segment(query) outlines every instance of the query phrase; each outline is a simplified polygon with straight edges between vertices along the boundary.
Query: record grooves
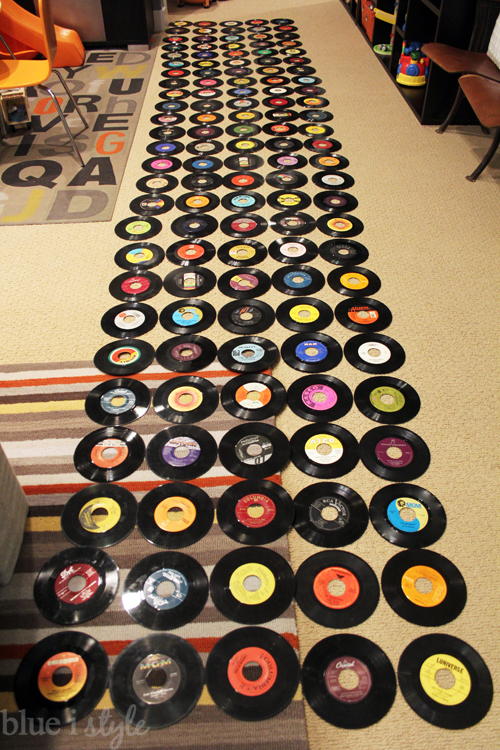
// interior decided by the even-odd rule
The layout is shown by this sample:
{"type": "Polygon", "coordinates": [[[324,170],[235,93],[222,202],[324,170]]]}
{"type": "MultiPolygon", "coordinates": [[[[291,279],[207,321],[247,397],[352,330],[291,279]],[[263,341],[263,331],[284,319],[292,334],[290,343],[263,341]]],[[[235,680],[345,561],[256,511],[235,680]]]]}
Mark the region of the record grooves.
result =
{"type": "Polygon", "coordinates": [[[298,333],[286,339],[281,349],[281,355],[286,364],[299,371],[311,373],[320,373],[336,367],[342,359],[342,348],[336,340],[325,334],[319,332],[309,333],[298,333]]]}
{"type": "Polygon", "coordinates": [[[180,375],[167,380],[158,387],[153,397],[153,407],[158,416],[169,422],[177,424],[191,424],[199,422],[209,417],[215,410],[219,403],[219,395],[216,387],[206,378],[192,375],[180,375]]]}
{"type": "Polygon", "coordinates": [[[303,419],[313,422],[329,422],[338,420],[349,412],[353,403],[352,393],[344,382],[332,376],[320,374],[312,374],[300,378],[294,381],[287,392],[287,403],[293,412],[303,419]]]}
{"type": "Polygon", "coordinates": [[[140,418],[148,411],[150,403],[150,393],[146,385],[140,381],[129,378],[118,378],[111,380],[107,380],[94,388],[88,395],[85,401],[85,410],[88,417],[99,424],[106,426],[116,426],[130,423],[140,418]]]}
{"type": "Polygon", "coordinates": [[[201,336],[193,335],[184,335],[169,339],[161,344],[158,348],[156,354],[156,358],[159,364],[167,370],[175,372],[191,372],[203,369],[213,362],[217,354],[217,348],[213,342],[209,339],[201,336]]]}
{"type": "Polygon", "coordinates": [[[245,478],[261,478],[269,477],[282,470],[288,461],[290,453],[290,448],[288,440],[282,431],[266,423],[258,423],[238,425],[226,432],[220,443],[219,453],[220,461],[227,470],[236,475],[245,478]]]}
{"type": "Polygon", "coordinates": [[[232,485],[226,490],[218,501],[217,510],[217,520],[222,531],[233,540],[241,544],[254,545],[268,544],[275,541],[288,532],[293,522],[295,510],[294,503],[288,493],[279,485],[267,480],[247,480],[232,485]]]}
{"type": "Polygon", "coordinates": [[[239,419],[254,421],[265,420],[279,413],[286,403],[286,391],[282,384],[274,377],[261,373],[250,373],[231,378],[223,387],[221,394],[221,404],[228,413],[239,419]]]}
{"type": "Polygon", "coordinates": [[[276,364],[279,359],[279,351],[276,345],[271,341],[262,337],[256,336],[242,336],[244,337],[234,338],[224,343],[218,352],[218,358],[221,364],[228,369],[238,372],[252,373],[271,368],[276,364]]]}
{"type": "Polygon", "coordinates": [[[87,547],[102,548],[114,545],[126,538],[135,527],[137,508],[137,503],[133,494],[122,486],[115,484],[94,484],[84,488],[70,497],[63,508],[61,516],[61,525],[63,533],[72,544],[87,547]]]}
{"type": "Polygon", "coordinates": [[[317,546],[332,548],[342,547],[352,543],[362,536],[368,526],[368,511],[364,502],[360,495],[348,486],[334,482],[320,482],[301,490],[294,498],[295,513],[294,528],[306,541],[317,546]]]}
{"type": "Polygon", "coordinates": [[[412,484],[399,483],[390,485],[379,490],[373,497],[369,509],[370,519],[376,531],[390,543],[407,548],[419,548],[431,545],[441,537],[446,527],[446,516],[444,508],[436,497],[426,489],[412,484]]]}
{"type": "Polygon", "coordinates": [[[177,549],[194,544],[201,539],[209,532],[214,520],[214,509],[213,504],[206,492],[194,485],[178,482],[156,487],[145,495],[139,506],[137,517],[138,528],[142,535],[152,544],[171,549],[177,549]]]}

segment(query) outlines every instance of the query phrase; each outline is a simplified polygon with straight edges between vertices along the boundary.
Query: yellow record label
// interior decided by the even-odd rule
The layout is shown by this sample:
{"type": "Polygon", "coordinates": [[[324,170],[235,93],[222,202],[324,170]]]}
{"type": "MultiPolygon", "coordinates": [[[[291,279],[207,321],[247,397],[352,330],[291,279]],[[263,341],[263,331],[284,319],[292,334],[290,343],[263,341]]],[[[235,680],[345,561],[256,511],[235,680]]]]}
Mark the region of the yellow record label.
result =
{"type": "Polygon", "coordinates": [[[349,272],[344,274],[340,277],[340,281],[343,286],[348,289],[360,290],[368,286],[369,281],[366,276],[356,272],[349,272]]]}
{"type": "Polygon", "coordinates": [[[435,701],[443,705],[452,706],[462,703],[469,695],[471,688],[471,680],[469,672],[463,664],[459,660],[452,656],[445,654],[435,654],[425,660],[422,665],[420,671],[420,678],[421,684],[425,692],[435,701]],[[450,682],[451,687],[441,687],[436,680],[436,674],[442,670],[445,670],[451,673],[454,679],[454,685],[450,675],[446,675],[447,678],[446,683],[450,682]]]}
{"type": "Polygon", "coordinates": [[[54,655],[43,664],[38,674],[38,688],[41,694],[48,700],[56,702],[65,702],[70,700],[76,696],[83,688],[87,679],[88,670],[84,659],[78,654],[71,652],[61,652],[54,655]],[[71,670],[71,676],[69,682],[63,686],[59,686],[54,683],[53,676],[56,671],[64,666],[71,670]]]}
{"type": "Polygon", "coordinates": [[[424,607],[433,607],[438,605],[445,599],[447,592],[447,585],[442,575],[437,570],[424,565],[418,565],[407,569],[402,578],[401,583],[403,591],[409,600],[416,605],[424,607]],[[422,593],[416,586],[418,579],[425,579],[432,584],[432,589],[427,593],[422,593]]]}
{"type": "Polygon", "coordinates": [[[327,225],[329,229],[334,231],[343,232],[348,231],[352,229],[353,225],[350,221],[344,218],[336,217],[327,221],[327,225]]]}
{"type": "Polygon", "coordinates": [[[137,263],[139,258],[141,263],[142,262],[150,261],[153,257],[152,251],[146,248],[140,248],[126,254],[126,260],[131,263],[137,263]]]}
{"type": "Polygon", "coordinates": [[[203,395],[201,391],[196,388],[189,386],[182,386],[173,390],[172,390],[168,397],[168,405],[173,409],[177,411],[184,412],[192,411],[200,406],[203,400],[203,395]]]}
{"type": "Polygon", "coordinates": [[[163,530],[170,532],[179,532],[184,530],[191,526],[196,517],[196,507],[189,499],[179,496],[174,496],[165,499],[160,502],[155,509],[154,514],[154,519],[157,526],[163,530]],[[169,518],[168,513],[174,509],[180,509],[182,512],[182,516],[178,518],[169,518]]]}
{"type": "Polygon", "coordinates": [[[276,583],[275,578],[270,569],[265,566],[258,563],[247,563],[237,568],[231,576],[229,583],[230,590],[233,595],[239,602],[244,604],[255,605],[263,603],[269,599],[275,590],[276,583]],[[253,591],[249,591],[244,585],[245,580],[250,577],[257,577],[260,581],[260,587],[253,591]]]}
{"type": "Polygon", "coordinates": [[[309,323],[314,322],[319,318],[320,314],[318,309],[310,305],[304,304],[294,306],[289,312],[289,315],[291,319],[299,323],[309,323]]]}
{"type": "Polygon", "coordinates": [[[305,453],[309,459],[318,464],[326,465],[334,463],[342,457],[344,450],[342,443],[333,435],[324,433],[318,433],[308,439],[304,447],[305,453]]]}
{"type": "Polygon", "coordinates": [[[315,135],[320,135],[324,133],[325,131],[324,127],[316,125],[311,125],[306,127],[306,131],[308,134],[315,135]]]}
{"type": "Polygon", "coordinates": [[[79,521],[82,527],[87,531],[94,533],[103,533],[113,528],[118,522],[121,516],[121,510],[120,506],[113,498],[107,497],[97,497],[87,502],[81,509],[79,513],[79,521]],[[99,510],[106,510],[107,514],[100,514],[92,515],[99,510]]]}
{"type": "Polygon", "coordinates": [[[236,148],[244,150],[253,148],[255,144],[254,142],[246,140],[236,142],[236,148]]]}
{"type": "Polygon", "coordinates": [[[278,197],[278,203],[283,206],[288,207],[294,207],[300,204],[301,200],[300,196],[295,195],[290,193],[284,193],[278,197]]]}
{"type": "Polygon", "coordinates": [[[248,112],[238,112],[236,116],[238,119],[243,120],[248,120],[253,119],[254,115],[252,113],[248,112]]]}
{"type": "Polygon", "coordinates": [[[228,255],[232,258],[238,260],[248,260],[255,256],[256,252],[252,246],[246,245],[236,245],[229,249],[228,255]]]}

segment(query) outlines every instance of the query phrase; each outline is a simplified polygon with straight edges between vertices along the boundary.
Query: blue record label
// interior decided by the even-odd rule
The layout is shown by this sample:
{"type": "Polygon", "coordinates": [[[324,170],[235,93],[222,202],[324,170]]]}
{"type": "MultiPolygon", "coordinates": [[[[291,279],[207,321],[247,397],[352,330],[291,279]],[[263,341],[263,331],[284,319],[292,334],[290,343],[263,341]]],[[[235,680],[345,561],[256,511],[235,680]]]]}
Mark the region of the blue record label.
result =
{"type": "Polygon", "coordinates": [[[426,526],[428,522],[428,513],[426,508],[418,501],[411,498],[399,498],[392,501],[387,509],[387,516],[390,523],[397,529],[403,532],[412,533],[418,532],[426,526]],[[413,512],[414,516],[412,520],[406,520],[401,517],[402,510],[413,512]]]}
{"type": "Polygon", "coordinates": [[[149,605],[155,609],[160,611],[173,609],[181,604],[186,598],[188,592],[189,586],[188,582],[185,576],[177,570],[166,568],[154,572],[148,577],[144,585],[143,590],[144,596],[149,605]],[[159,586],[163,583],[170,583],[175,587],[173,593],[166,597],[157,594],[159,586]]]}
{"type": "Polygon", "coordinates": [[[124,388],[115,388],[102,395],[100,399],[101,408],[107,413],[116,415],[124,413],[134,408],[136,404],[136,396],[131,390],[124,388]],[[118,400],[118,403],[113,404],[113,400],[118,400]]]}
{"type": "Polygon", "coordinates": [[[256,202],[254,197],[249,195],[237,195],[231,199],[231,204],[237,207],[242,207],[249,208],[253,206],[256,202]]]}
{"type": "Polygon", "coordinates": [[[287,286],[293,289],[302,289],[308,287],[312,282],[312,277],[308,273],[301,271],[294,272],[290,272],[284,276],[283,281],[287,286]]]}
{"type": "Polygon", "coordinates": [[[171,439],[162,447],[162,458],[167,464],[173,467],[182,467],[189,466],[197,461],[201,454],[201,446],[193,439],[186,436],[180,436],[171,439]]]}
{"type": "Polygon", "coordinates": [[[320,362],[325,359],[328,353],[328,350],[326,346],[320,342],[315,340],[310,340],[299,343],[295,350],[296,357],[306,363],[315,363],[320,362]],[[310,350],[314,350],[312,354],[310,350]]]}

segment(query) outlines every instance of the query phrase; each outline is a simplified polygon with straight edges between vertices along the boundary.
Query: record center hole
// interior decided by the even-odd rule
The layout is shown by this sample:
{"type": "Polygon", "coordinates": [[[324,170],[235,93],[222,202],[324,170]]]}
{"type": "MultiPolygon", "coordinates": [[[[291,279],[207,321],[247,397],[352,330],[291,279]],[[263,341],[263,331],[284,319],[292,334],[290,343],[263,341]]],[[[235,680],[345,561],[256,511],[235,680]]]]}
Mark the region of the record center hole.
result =
{"type": "Polygon", "coordinates": [[[455,685],[456,680],[454,674],[448,668],[443,668],[438,670],[435,674],[434,678],[439,687],[448,690],[452,689],[455,685]]]}
{"type": "Polygon", "coordinates": [[[183,393],[178,396],[177,400],[180,405],[186,406],[192,404],[194,400],[194,398],[193,394],[189,393],[183,393]]]}
{"type": "Polygon", "coordinates": [[[317,403],[322,403],[326,401],[327,397],[325,393],[320,392],[316,392],[312,397],[312,400],[316,402],[317,403]]]}
{"type": "Polygon", "coordinates": [[[141,260],[145,258],[145,254],[143,252],[139,252],[135,254],[135,258],[141,260]]]}
{"type": "Polygon", "coordinates": [[[254,682],[260,679],[263,673],[262,667],[256,662],[249,662],[243,666],[242,672],[243,676],[246,680],[254,682]]]}
{"type": "Polygon", "coordinates": [[[259,456],[262,452],[262,447],[255,443],[251,444],[247,447],[246,451],[249,456],[259,456]]]}
{"type": "Polygon", "coordinates": [[[166,514],[167,518],[171,521],[179,521],[183,518],[184,514],[184,512],[181,508],[177,507],[173,507],[168,510],[166,514]]]}
{"type": "Polygon", "coordinates": [[[196,250],[193,249],[189,249],[185,251],[185,255],[188,256],[192,256],[196,254],[196,250]]]}
{"type": "MultiPolygon", "coordinates": [[[[367,311],[363,310],[357,312],[357,317],[362,318],[360,319],[365,319],[369,317],[369,313],[367,311]]],[[[340,250],[339,252],[341,252],[340,250]]]]}
{"type": "Polygon", "coordinates": [[[338,252],[339,256],[340,255],[346,256],[349,255],[349,250],[344,248],[339,248],[337,252],[338,252]]]}
{"type": "Polygon", "coordinates": [[[189,454],[190,453],[189,448],[188,448],[184,446],[179,446],[174,449],[173,453],[175,457],[179,459],[186,458],[189,454]]]}
{"type": "Polygon", "coordinates": [[[310,317],[310,312],[307,310],[300,310],[298,314],[298,318],[299,317],[302,319],[309,319],[310,317]]]}
{"type": "Polygon", "coordinates": [[[133,324],[136,320],[135,316],[131,315],[126,315],[123,319],[123,323],[129,325],[133,324]]]}
{"type": "Polygon", "coordinates": [[[106,460],[106,461],[115,459],[117,457],[118,453],[117,449],[113,447],[106,447],[102,452],[102,458],[106,460]]]}
{"type": "Polygon", "coordinates": [[[194,317],[192,312],[187,311],[182,314],[182,319],[185,320],[190,320],[194,317]]]}
{"type": "Polygon", "coordinates": [[[162,581],[156,589],[156,594],[162,598],[168,598],[172,596],[175,592],[176,588],[173,582],[169,581],[162,581]]]}
{"type": "Polygon", "coordinates": [[[355,670],[349,668],[341,671],[338,678],[339,685],[345,690],[353,690],[357,688],[359,683],[359,677],[355,670]]]}
{"type": "Polygon", "coordinates": [[[377,358],[380,357],[381,353],[379,349],[371,348],[368,351],[368,355],[373,358],[377,358]]]}
{"type": "Polygon", "coordinates": [[[131,357],[131,356],[130,352],[122,352],[118,354],[118,359],[120,362],[124,362],[128,361],[131,357]]]}
{"type": "Polygon", "coordinates": [[[332,447],[327,443],[320,443],[317,448],[316,450],[320,455],[325,456],[329,455],[332,451],[332,447]]]}
{"type": "Polygon", "coordinates": [[[249,391],[246,396],[246,399],[252,401],[259,401],[260,399],[260,393],[257,391],[249,391]]]}
{"type": "Polygon", "coordinates": [[[415,587],[419,593],[426,595],[430,594],[433,590],[433,586],[432,582],[428,579],[424,577],[419,577],[415,582],[415,587]]]}
{"type": "Polygon", "coordinates": [[[92,511],[91,516],[93,519],[97,519],[101,518],[101,519],[109,515],[107,509],[100,507],[92,511]]]}
{"type": "Polygon", "coordinates": [[[75,575],[68,580],[67,586],[70,591],[74,592],[78,592],[82,591],[85,587],[87,582],[85,577],[80,575],[75,575]]]}
{"type": "Polygon", "coordinates": [[[294,276],[292,280],[294,284],[299,284],[303,283],[304,280],[303,277],[299,276],[294,276]]]}
{"type": "Polygon", "coordinates": [[[161,688],[166,683],[167,679],[167,674],[164,669],[160,668],[155,668],[148,673],[146,677],[146,682],[150,688],[161,688]]]}
{"type": "Polygon", "coordinates": [[[193,355],[193,353],[194,353],[192,349],[186,348],[181,351],[181,357],[186,358],[187,358],[193,355]]]}
{"type": "Polygon", "coordinates": [[[250,226],[251,226],[249,222],[241,221],[240,221],[237,228],[241,231],[241,230],[245,230],[250,228],[250,226]]]}
{"type": "Polygon", "coordinates": [[[415,511],[411,508],[405,507],[399,513],[400,518],[405,522],[410,523],[415,519],[416,515],[415,511]]]}
{"type": "Polygon", "coordinates": [[[243,582],[243,586],[247,591],[252,592],[258,591],[260,588],[262,583],[259,577],[255,575],[250,575],[245,578],[243,582]]]}
{"type": "Polygon", "coordinates": [[[264,509],[261,504],[255,503],[248,507],[247,512],[250,517],[256,519],[262,517],[264,513],[264,509]]]}
{"type": "Polygon", "coordinates": [[[73,676],[73,672],[69,667],[65,666],[61,666],[54,671],[52,675],[52,681],[56,687],[63,687],[71,682],[73,676]]]}
{"type": "Polygon", "coordinates": [[[240,316],[241,320],[248,321],[253,319],[253,316],[251,312],[242,312],[240,316]]]}
{"type": "Polygon", "coordinates": [[[126,402],[126,398],[122,396],[116,396],[111,399],[111,405],[115,407],[119,407],[123,406],[126,402]]]}
{"type": "Polygon", "coordinates": [[[392,446],[388,448],[386,452],[388,457],[392,459],[399,459],[403,456],[401,449],[395,446],[392,446]]]}
{"type": "Polygon", "coordinates": [[[380,399],[381,402],[387,405],[393,405],[395,401],[394,397],[390,394],[383,394],[380,399]]]}
{"type": "Polygon", "coordinates": [[[321,516],[324,520],[329,521],[333,521],[337,519],[339,514],[338,513],[337,509],[331,506],[326,506],[328,507],[323,508],[321,512],[321,516]]]}
{"type": "Polygon", "coordinates": [[[242,352],[242,356],[246,358],[248,358],[253,357],[254,353],[252,350],[248,349],[242,352]]]}
{"type": "Polygon", "coordinates": [[[141,283],[139,282],[133,282],[130,286],[130,288],[133,290],[142,288],[141,287],[141,283]]]}
{"type": "Polygon", "coordinates": [[[328,593],[335,597],[339,597],[343,596],[346,590],[346,585],[341,580],[337,579],[333,579],[328,582],[327,587],[328,593]]]}
{"type": "Polygon", "coordinates": [[[313,357],[317,355],[318,353],[318,349],[314,347],[307,347],[305,351],[306,355],[309,357],[313,357]]]}
{"type": "Polygon", "coordinates": [[[243,249],[239,249],[241,250],[237,250],[235,254],[236,256],[236,258],[246,259],[247,255],[247,251],[243,249]]]}

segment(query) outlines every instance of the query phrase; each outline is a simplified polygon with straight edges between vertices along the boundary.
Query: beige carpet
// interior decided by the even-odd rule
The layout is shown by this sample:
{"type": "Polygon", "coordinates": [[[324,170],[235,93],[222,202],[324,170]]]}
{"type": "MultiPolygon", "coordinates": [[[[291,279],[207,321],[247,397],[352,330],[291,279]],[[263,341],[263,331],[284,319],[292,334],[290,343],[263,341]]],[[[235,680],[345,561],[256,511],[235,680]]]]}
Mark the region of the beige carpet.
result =
{"type": "MultiPolygon", "coordinates": [[[[284,0],[261,1],[227,0],[206,10],[196,5],[170,9],[170,18],[224,20],[285,15],[296,20],[303,43],[324,83],[334,116],[333,127],[351,164],[347,171],[357,180],[352,192],[360,201],[356,213],[366,226],[360,239],[371,251],[366,266],[381,276],[382,288],[377,297],[391,308],[395,320],[386,333],[402,343],[408,360],[396,374],[416,388],[423,402],[420,414],[408,425],[425,439],[432,453],[431,467],[417,482],[438,496],[447,511],[448,528],[432,549],[450,558],[460,569],[468,585],[468,603],[459,618],[443,628],[429,629],[411,625],[394,614],[383,598],[371,619],[351,631],[376,641],[396,666],[403,648],[416,637],[436,630],[460,637],[477,649],[489,665],[495,684],[499,684],[497,567],[498,555],[498,359],[497,355],[498,207],[500,192],[500,156],[474,185],[465,180],[486,151],[490,140],[476,129],[454,128],[442,136],[419,124],[338,0],[289,6],[284,0]]],[[[110,280],[121,271],[113,263],[114,253],[124,244],[114,234],[114,223],[131,214],[127,205],[138,193],[134,184],[140,176],[160,74],[161,59],[157,59],[112,222],[68,226],[6,227],[2,230],[4,262],[1,308],[4,333],[0,358],[4,363],[79,360],[90,357],[109,339],[100,331],[100,316],[115,302],[106,291],[110,280]]],[[[379,724],[356,732],[336,729],[307,712],[312,750],[349,746],[362,750],[389,748],[481,750],[499,745],[498,701],[478,726],[454,733],[434,727],[415,716],[399,692],[392,710],[379,724]]],[[[379,576],[387,560],[399,551],[369,527],[362,539],[347,548],[365,559],[379,576]]],[[[360,493],[367,503],[383,483],[360,466],[342,480],[360,493]]],[[[313,624],[298,612],[301,655],[331,631],[313,624]]],[[[354,409],[340,423],[359,438],[375,425],[354,409]]],[[[292,534],[290,540],[295,568],[307,556],[320,550],[292,534]]],[[[293,496],[310,481],[305,475],[293,468],[285,470],[284,484],[293,496]]],[[[353,389],[365,376],[344,362],[333,372],[353,389]]],[[[278,424],[289,436],[304,423],[287,409],[278,424]]],[[[298,374],[282,363],[272,373],[288,386],[298,374]]],[[[352,334],[335,322],[326,330],[343,344],[352,334]]],[[[265,335],[281,343],[290,333],[276,323],[265,335]]],[[[155,346],[167,337],[159,326],[146,338],[155,346]]],[[[216,324],[209,332],[218,345],[229,336],[216,324]]],[[[174,240],[165,231],[156,240],[165,248],[174,240]]],[[[274,305],[284,298],[277,292],[269,292],[265,299],[274,305]]],[[[164,292],[152,301],[159,310],[168,302],[164,292]]],[[[276,270],[277,263],[269,259],[259,267],[266,272],[276,270]]],[[[209,266],[218,274],[228,268],[215,259],[209,266]]],[[[277,236],[269,231],[260,238],[267,245],[277,236]]],[[[317,265],[325,274],[332,268],[319,259],[317,265]]],[[[218,307],[225,298],[215,293],[211,301],[218,307]]],[[[309,237],[322,242],[326,238],[317,231],[309,237]]],[[[329,301],[335,305],[340,298],[331,291],[329,301]]],[[[268,218],[273,212],[268,206],[261,212],[268,218]]]]}

